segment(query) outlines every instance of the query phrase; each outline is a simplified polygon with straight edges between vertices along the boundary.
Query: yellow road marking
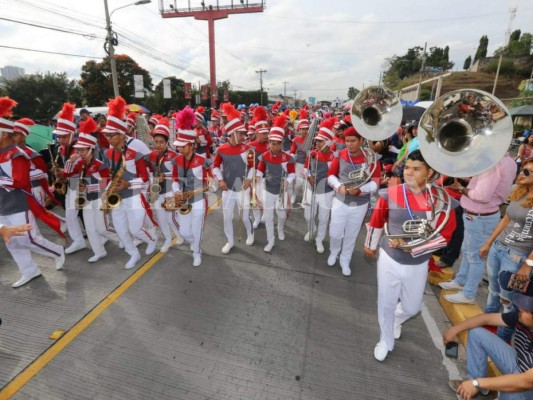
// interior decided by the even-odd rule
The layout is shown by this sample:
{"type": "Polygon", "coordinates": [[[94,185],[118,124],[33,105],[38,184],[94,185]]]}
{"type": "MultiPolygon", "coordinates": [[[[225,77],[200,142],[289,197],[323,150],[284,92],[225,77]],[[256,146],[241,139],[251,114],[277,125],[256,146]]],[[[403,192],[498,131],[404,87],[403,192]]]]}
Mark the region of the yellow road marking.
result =
{"type": "MultiPolygon", "coordinates": [[[[106,297],[61,337],[31,363],[5,386],[0,392],[0,400],[7,400],[16,393],[26,384],[51,361],[80,334],[103,312],[125,292],[158,261],[166,254],[158,252],[142,266],[123,282],[112,292],[106,297]]],[[[222,199],[218,198],[207,210],[207,215],[221,204],[222,199]]]]}

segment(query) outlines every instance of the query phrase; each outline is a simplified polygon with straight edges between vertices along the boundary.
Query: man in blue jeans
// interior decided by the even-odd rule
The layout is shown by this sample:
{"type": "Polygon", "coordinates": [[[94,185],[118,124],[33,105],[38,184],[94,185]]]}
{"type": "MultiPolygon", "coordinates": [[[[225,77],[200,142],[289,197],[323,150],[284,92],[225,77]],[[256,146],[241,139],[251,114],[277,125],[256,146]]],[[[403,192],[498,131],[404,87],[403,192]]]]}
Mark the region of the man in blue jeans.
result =
{"type": "Polygon", "coordinates": [[[446,331],[443,336],[444,345],[453,341],[458,342],[458,335],[468,329],[467,356],[467,369],[468,380],[462,381],[453,380],[449,382],[450,387],[458,393],[462,399],[468,400],[474,397],[479,393],[486,394],[491,390],[500,392],[498,400],[519,400],[533,399],[533,286],[530,286],[526,293],[513,293],[512,299],[516,308],[512,311],[507,313],[480,314],[464,321],[446,331]],[[515,333],[513,346],[509,346],[505,341],[482,327],[484,325],[515,328],[515,333]],[[487,357],[491,358],[502,375],[495,377],[487,378],[487,357]]]}
{"type": "Polygon", "coordinates": [[[451,290],[456,289],[460,292],[444,295],[445,300],[454,303],[471,304],[475,303],[475,297],[485,269],[485,261],[479,256],[479,250],[490,236],[500,220],[499,206],[506,200],[511,191],[512,185],[516,175],[516,167],[513,159],[507,153],[496,165],[487,171],[472,178],[467,188],[457,181],[448,187],[462,194],[460,204],[463,209],[464,237],[461,249],[462,258],[459,271],[454,280],[440,283],[441,288],[451,290]]]}

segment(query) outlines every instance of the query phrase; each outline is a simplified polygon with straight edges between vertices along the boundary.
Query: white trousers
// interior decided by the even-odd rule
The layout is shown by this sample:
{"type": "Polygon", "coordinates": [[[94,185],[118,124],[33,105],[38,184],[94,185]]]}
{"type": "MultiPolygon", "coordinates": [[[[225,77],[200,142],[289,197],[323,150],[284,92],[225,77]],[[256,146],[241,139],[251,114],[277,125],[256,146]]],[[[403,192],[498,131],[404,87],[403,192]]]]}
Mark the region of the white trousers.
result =
{"type": "Polygon", "coordinates": [[[166,197],[172,197],[172,193],[167,193],[163,194],[160,194],[158,200],[150,205],[154,212],[155,218],[158,224],[163,235],[165,241],[172,241],[172,231],[176,237],[179,237],[179,233],[177,225],[177,220],[173,219],[174,213],[172,212],[168,212],[161,206],[164,202],[166,197]]]}
{"type": "Polygon", "coordinates": [[[293,184],[294,189],[292,192],[292,196],[296,196],[302,194],[303,196],[303,187],[304,189],[306,179],[302,173],[304,169],[304,164],[300,163],[295,163],[295,169],[296,177],[293,184]]]}
{"type": "Polygon", "coordinates": [[[224,232],[228,241],[232,246],[234,243],[234,229],[233,224],[234,210],[236,207],[240,217],[241,209],[242,207],[242,220],[248,236],[253,233],[252,224],[250,218],[250,190],[247,189],[242,191],[234,191],[230,190],[222,191],[222,202],[224,221],[224,232]]]}
{"type": "Polygon", "coordinates": [[[45,206],[46,196],[47,196],[42,186],[35,186],[37,187],[32,187],[32,193],[35,198],[41,205],[45,206]]]}
{"type": "Polygon", "coordinates": [[[173,212],[176,216],[178,223],[180,236],[193,247],[193,256],[201,256],[201,242],[203,231],[205,215],[206,212],[205,207],[205,200],[193,202],[192,205],[192,209],[190,213],[185,215],[180,214],[178,211],[173,212]]]}
{"type": "Polygon", "coordinates": [[[65,199],[65,214],[66,222],[68,233],[71,238],[73,242],[84,243],[84,239],[78,215],[79,210],[75,208],[75,200],[78,196],[77,190],[72,189],[69,187],[66,194],[65,199]]]}
{"type": "Polygon", "coordinates": [[[257,206],[252,208],[254,218],[254,222],[261,221],[261,216],[264,206],[263,202],[265,189],[264,181],[262,180],[261,180],[256,183],[255,191],[256,195],[256,198],[258,202],[257,206]]]}
{"type": "Polygon", "coordinates": [[[380,342],[384,343],[389,351],[392,351],[394,347],[394,327],[402,324],[408,319],[417,314],[421,309],[428,273],[428,261],[414,265],[404,265],[400,264],[393,259],[384,251],[380,248],[377,266],[378,296],[378,320],[380,328],[380,342]]]}
{"type": "Polygon", "coordinates": [[[368,203],[358,206],[348,206],[334,196],[332,203],[330,231],[329,229],[330,241],[330,250],[331,254],[337,256],[340,254],[339,259],[341,265],[349,266],[355,246],[356,240],[358,235],[368,208],[368,203]]]}
{"type": "MultiPolygon", "coordinates": [[[[278,194],[273,194],[265,190],[264,193],[264,199],[263,203],[264,207],[264,214],[265,224],[267,235],[267,241],[271,242],[275,241],[274,228],[274,210],[275,208],[278,219],[278,230],[283,230],[285,222],[287,218],[287,214],[288,210],[282,208],[280,198],[278,194]]],[[[285,200],[285,205],[288,206],[290,199],[285,200]]]]}
{"type": "Polygon", "coordinates": [[[101,199],[95,199],[97,200],[88,201],[82,212],[84,217],[86,233],[92,250],[95,255],[100,255],[106,252],[103,243],[104,238],[117,242],[119,239],[115,231],[109,227],[107,216],[100,210],[101,204],[101,199]]]}
{"type": "Polygon", "coordinates": [[[5,216],[0,216],[0,224],[11,226],[14,225],[32,224],[32,229],[24,236],[15,236],[10,239],[10,243],[6,245],[20,271],[23,276],[27,276],[41,271],[31,256],[31,251],[49,257],[58,258],[62,252],[62,246],[54,243],[46,239],[41,235],[34,216],[30,210],[26,212],[21,212],[5,216]]]}
{"type": "Polygon", "coordinates": [[[125,250],[130,256],[138,255],[138,250],[133,241],[134,237],[139,239],[148,244],[153,240],[157,240],[144,226],[145,221],[148,217],[141,200],[140,193],[131,197],[123,199],[118,207],[114,208],[111,212],[113,224],[120,241],[124,244],[125,250]]]}
{"type": "Polygon", "coordinates": [[[316,242],[322,242],[326,235],[332,205],[334,196],[334,192],[317,194],[315,197],[315,203],[312,211],[311,206],[313,192],[308,185],[307,192],[305,193],[307,205],[304,205],[304,215],[307,225],[308,232],[312,219],[313,230],[316,235],[316,242]],[[318,229],[316,229],[315,219],[318,212],[318,229]]]}

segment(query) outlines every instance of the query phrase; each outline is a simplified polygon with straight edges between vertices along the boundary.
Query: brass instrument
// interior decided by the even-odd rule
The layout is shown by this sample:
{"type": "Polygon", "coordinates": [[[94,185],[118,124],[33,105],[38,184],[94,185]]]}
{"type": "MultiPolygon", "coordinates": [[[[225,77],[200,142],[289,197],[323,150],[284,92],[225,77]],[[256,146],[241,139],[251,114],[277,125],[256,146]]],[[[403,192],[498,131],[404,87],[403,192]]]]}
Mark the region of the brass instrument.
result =
{"type": "Polygon", "coordinates": [[[378,165],[378,161],[376,153],[369,148],[365,146],[360,148],[363,154],[367,164],[368,168],[363,167],[357,170],[349,172],[348,177],[348,181],[342,182],[346,189],[359,188],[368,182],[372,177],[378,165]]]}
{"type": "Polygon", "coordinates": [[[280,209],[285,210],[287,209],[287,186],[286,178],[287,174],[285,170],[284,169],[281,176],[280,189],[278,196],[278,201],[280,205],[280,209]]]}
{"type": "Polygon", "coordinates": [[[301,206],[310,206],[310,216],[308,226],[308,232],[309,234],[308,241],[312,242],[314,236],[315,220],[314,222],[315,217],[314,213],[316,202],[316,185],[318,184],[317,180],[318,168],[318,153],[314,152],[311,152],[309,162],[309,171],[312,171],[311,165],[313,158],[315,161],[315,170],[313,175],[314,185],[311,185],[311,189],[312,193],[311,198],[311,202],[307,204],[307,189],[309,185],[309,179],[306,179],[306,183],[304,189],[303,199],[301,206]]]}
{"type": "Polygon", "coordinates": [[[118,185],[122,179],[123,176],[126,169],[126,162],[125,157],[126,156],[122,155],[122,163],[119,169],[114,176],[108,189],[103,193],[102,198],[102,204],[100,209],[105,212],[108,212],[115,208],[119,206],[122,201],[122,197],[116,190],[118,185]]]}
{"type": "MultiPolygon", "coordinates": [[[[512,139],[512,120],[509,112],[500,100],[483,91],[475,89],[451,91],[437,99],[425,112],[421,117],[418,134],[421,151],[427,163],[437,172],[453,177],[462,177],[479,175],[496,165],[504,156],[512,139]]],[[[450,197],[446,191],[430,182],[427,186],[429,191],[428,202],[431,209],[427,219],[418,218],[404,222],[402,226],[403,233],[391,234],[386,223],[384,227],[384,233],[390,239],[411,240],[397,247],[401,249],[410,249],[421,245],[435,238],[448,222],[451,206],[450,197]],[[439,215],[445,215],[441,224],[437,226],[439,215]]]]}
{"type": "Polygon", "coordinates": [[[211,183],[207,183],[209,184],[200,188],[193,190],[181,193],[176,193],[176,195],[172,197],[167,197],[161,205],[161,207],[167,211],[179,211],[180,215],[185,215],[189,214],[192,210],[192,206],[189,202],[189,199],[193,198],[197,194],[205,192],[211,188],[211,183]]]}
{"type": "Polygon", "coordinates": [[[162,164],[165,158],[166,154],[166,151],[161,158],[158,163],[155,171],[154,174],[153,182],[151,184],[149,188],[149,202],[153,204],[154,203],[158,200],[160,193],[162,189],[161,184],[159,181],[159,177],[161,173],[162,168],[162,164]]]}
{"type": "Polygon", "coordinates": [[[61,154],[59,147],[56,156],[54,159],[50,146],[48,146],[48,150],[51,158],[52,166],[51,172],[54,177],[54,181],[52,185],[55,192],[61,195],[65,195],[67,190],[67,186],[65,181],[57,175],[60,169],[58,162],[59,158],[61,154]]]}
{"type": "Polygon", "coordinates": [[[75,205],[74,203],[76,209],[83,209],[86,205],[88,201],[86,191],[86,183],[84,179],[86,172],[87,167],[87,163],[85,161],[84,164],[80,173],[78,184],[78,195],[76,199],[74,201],[75,205]]]}

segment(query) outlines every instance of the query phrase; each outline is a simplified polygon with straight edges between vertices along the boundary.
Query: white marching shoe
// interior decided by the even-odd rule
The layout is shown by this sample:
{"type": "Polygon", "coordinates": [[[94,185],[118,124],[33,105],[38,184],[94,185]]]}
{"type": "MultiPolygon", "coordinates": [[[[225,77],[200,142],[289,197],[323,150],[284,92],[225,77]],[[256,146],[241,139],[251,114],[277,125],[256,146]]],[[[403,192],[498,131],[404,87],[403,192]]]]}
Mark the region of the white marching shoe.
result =
{"type": "Polygon", "coordinates": [[[275,242],[273,241],[270,242],[269,241],[265,247],[264,246],[264,251],[268,253],[271,252],[271,251],[274,246],[275,242]]]}
{"type": "Polygon", "coordinates": [[[83,249],[87,247],[86,246],[85,241],[75,241],[77,242],[73,242],[70,246],[65,249],[64,253],[67,254],[71,254],[78,251],[83,249]]]}
{"type": "Polygon", "coordinates": [[[342,274],[347,277],[351,275],[351,271],[350,266],[343,263],[341,263],[342,274]]]}
{"type": "Polygon", "coordinates": [[[130,269],[134,267],[140,261],[141,257],[141,256],[138,252],[137,254],[133,255],[125,266],[125,269],[130,269]]]}
{"type": "Polygon", "coordinates": [[[177,245],[180,245],[184,243],[184,239],[180,236],[178,236],[177,235],[176,240],[175,244],[177,245]]]}
{"type": "Polygon", "coordinates": [[[172,241],[170,240],[166,240],[161,248],[160,247],[160,252],[162,253],[166,253],[172,245],[172,241]]]}
{"type": "Polygon", "coordinates": [[[316,241],[316,245],[317,253],[324,253],[325,250],[323,245],[322,241],[316,241]]]}
{"type": "Polygon", "coordinates": [[[90,263],[93,263],[98,261],[103,258],[107,256],[107,253],[105,252],[103,253],[98,255],[94,255],[94,256],[88,259],[89,264],[90,263]]]}
{"type": "Polygon", "coordinates": [[[261,223],[261,221],[259,218],[257,221],[256,219],[253,223],[253,229],[257,229],[258,228],[260,223],[261,223]]]}
{"type": "Polygon", "coordinates": [[[62,248],[61,254],[57,257],[55,259],[55,266],[56,270],[60,270],[64,267],[65,259],[65,252],[62,248]]]}
{"type": "Polygon", "coordinates": [[[196,267],[200,266],[202,261],[201,256],[202,255],[196,255],[198,256],[193,256],[193,266],[196,267]]]}
{"type": "Polygon", "coordinates": [[[328,266],[333,267],[335,265],[337,260],[337,256],[336,255],[330,254],[327,261],[328,266]]]}
{"type": "Polygon", "coordinates": [[[381,342],[379,342],[375,347],[374,351],[374,355],[375,359],[381,362],[382,361],[384,361],[388,354],[388,350],[385,345],[381,342]]]}
{"type": "Polygon", "coordinates": [[[250,246],[254,244],[254,242],[255,238],[254,233],[252,233],[248,235],[247,234],[246,245],[250,246]]]}
{"type": "Polygon", "coordinates": [[[228,254],[234,246],[235,245],[231,244],[229,242],[225,244],[221,250],[222,253],[224,254],[228,254]]]}
{"type": "Polygon", "coordinates": [[[33,274],[24,276],[24,275],[17,281],[12,284],[13,289],[14,288],[17,288],[22,286],[28,283],[32,280],[40,276],[41,276],[41,272],[39,270],[33,274]]]}
{"type": "Polygon", "coordinates": [[[394,339],[396,340],[400,339],[402,331],[402,325],[399,325],[394,327],[394,339]]]}
{"type": "Polygon", "coordinates": [[[278,232],[278,236],[279,240],[283,241],[284,239],[285,241],[285,237],[284,230],[283,228],[280,229],[279,225],[277,230],[278,232]]]}
{"type": "Polygon", "coordinates": [[[151,240],[153,241],[150,241],[146,248],[145,253],[147,255],[151,255],[156,250],[156,246],[157,242],[155,240],[151,240]]]}

